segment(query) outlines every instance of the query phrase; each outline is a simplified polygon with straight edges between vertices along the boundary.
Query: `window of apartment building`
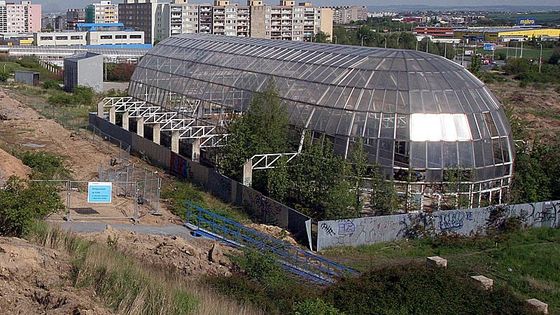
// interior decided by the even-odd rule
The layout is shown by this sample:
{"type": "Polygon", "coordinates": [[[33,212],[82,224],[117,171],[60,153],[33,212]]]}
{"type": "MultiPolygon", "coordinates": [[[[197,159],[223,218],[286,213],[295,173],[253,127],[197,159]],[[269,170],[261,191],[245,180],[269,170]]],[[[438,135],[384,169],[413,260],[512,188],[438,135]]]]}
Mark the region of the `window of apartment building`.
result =
{"type": "Polygon", "coordinates": [[[100,39],[111,39],[113,38],[112,35],[102,35],[101,34],[100,39]]]}

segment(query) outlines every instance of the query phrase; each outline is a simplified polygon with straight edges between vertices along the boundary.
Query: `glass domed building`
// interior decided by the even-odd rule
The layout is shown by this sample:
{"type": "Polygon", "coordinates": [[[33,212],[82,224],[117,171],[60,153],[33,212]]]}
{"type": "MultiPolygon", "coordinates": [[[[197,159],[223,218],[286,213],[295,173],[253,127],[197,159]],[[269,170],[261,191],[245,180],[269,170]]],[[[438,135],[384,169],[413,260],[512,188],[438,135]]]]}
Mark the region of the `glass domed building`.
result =
{"type": "Polygon", "coordinates": [[[129,94],[135,98],[165,107],[173,107],[180,99],[192,99],[242,112],[248,107],[253,93],[264,89],[269,79],[273,78],[280,95],[289,112],[291,125],[297,129],[311,131],[315,138],[325,135],[332,140],[336,152],[345,157],[349,157],[356,139],[362,138],[370,161],[378,163],[387,177],[394,180],[400,192],[409,195],[423,207],[439,206],[446,195],[461,196],[471,206],[505,203],[511,179],[514,154],[510,127],[500,103],[485,85],[462,66],[442,57],[417,51],[374,48],[195,34],[183,34],[163,41],[150,50],[137,66],[129,87],[129,94]],[[452,182],[454,189],[445,189],[452,182]]]}

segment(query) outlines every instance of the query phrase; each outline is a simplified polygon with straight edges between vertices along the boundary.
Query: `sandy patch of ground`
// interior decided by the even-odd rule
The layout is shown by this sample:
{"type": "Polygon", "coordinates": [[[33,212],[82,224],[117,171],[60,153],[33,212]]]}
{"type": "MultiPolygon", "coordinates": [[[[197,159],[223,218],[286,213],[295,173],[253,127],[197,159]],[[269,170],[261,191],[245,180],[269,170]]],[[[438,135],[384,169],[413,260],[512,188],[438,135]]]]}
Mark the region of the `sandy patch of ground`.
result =
{"type": "Polygon", "coordinates": [[[86,314],[91,315],[113,314],[99,302],[90,291],[73,287],[69,276],[71,269],[68,256],[58,251],[32,244],[23,239],[0,237],[0,309],[2,314],[86,314]]]}
{"type": "Polygon", "coordinates": [[[4,150],[0,149],[0,184],[5,181],[12,176],[16,176],[24,179],[28,177],[31,173],[31,169],[23,164],[20,160],[16,158],[4,150]]]}
{"type": "Polygon", "coordinates": [[[156,266],[173,269],[186,276],[217,275],[230,275],[230,269],[232,265],[227,255],[236,251],[235,249],[221,245],[216,242],[200,238],[194,238],[187,240],[181,237],[169,237],[157,235],[149,235],[114,229],[109,225],[102,233],[86,233],[80,234],[81,237],[101,243],[113,244],[118,250],[134,257],[140,261],[156,266]]]}

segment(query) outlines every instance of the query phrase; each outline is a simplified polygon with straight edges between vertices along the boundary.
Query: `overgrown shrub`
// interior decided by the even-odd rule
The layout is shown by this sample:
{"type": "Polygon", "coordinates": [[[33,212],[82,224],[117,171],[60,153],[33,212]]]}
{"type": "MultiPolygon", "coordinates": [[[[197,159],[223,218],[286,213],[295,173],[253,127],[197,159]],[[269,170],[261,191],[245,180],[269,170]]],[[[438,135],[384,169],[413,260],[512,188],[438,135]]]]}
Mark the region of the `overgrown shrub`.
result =
{"type": "Polygon", "coordinates": [[[7,236],[20,236],[27,232],[33,224],[34,220],[41,219],[50,214],[56,212],[64,207],[55,186],[44,183],[32,182],[27,182],[15,177],[10,177],[4,188],[0,190],[0,235],[7,236]]]}
{"type": "Polygon", "coordinates": [[[467,281],[467,275],[457,274],[451,270],[442,269],[438,270],[428,269],[421,265],[403,266],[386,268],[381,270],[368,272],[357,278],[346,279],[327,289],[323,297],[326,302],[334,305],[342,311],[348,314],[499,314],[528,314],[523,302],[519,299],[509,290],[499,287],[491,291],[486,291],[480,288],[472,281],[467,281]]]}
{"type": "Polygon", "coordinates": [[[45,89],[49,89],[60,90],[60,85],[58,81],[52,80],[45,80],[47,81],[43,82],[43,88],[45,89]]]}
{"type": "Polygon", "coordinates": [[[322,299],[318,298],[316,299],[309,299],[302,302],[295,303],[294,311],[294,315],[342,315],[343,313],[333,306],[325,302],[322,299]]]}
{"type": "Polygon", "coordinates": [[[271,255],[265,254],[256,251],[248,250],[241,256],[233,256],[232,260],[238,270],[231,277],[211,277],[206,280],[209,284],[223,294],[234,297],[238,300],[244,302],[248,302],[257,305],[261,308],[268,314],[287,314],[292,313],[296,304],[300,302],[317,298],[320,292],[320,288],[309,285],[295,279],[284,271],[271,255]]]}
{"type": "Polygon", "coordinates": [[[55,93],[50,96],[47,101],[52,105],[71,106],[81,105],[86,106],[91,106],[95,104],[96,98],[95,92],[91,88],[87,87],[77,86],[72,93],[68,93],[60,91],[55,93]]]}
{"type": "Polygon", "coordinates": [[[8,72],[0,71],[0,82],[6,82],[8,80],[9,76],[10,76],[8,72]]]}
{"type": "Polygon", "coordinates": [[[251,279],[258,282],[266,287],[276,288],[285,284],[287,280],[284,272],[276,260],[271,254],[258,252],[258,251],[248,249],[243,252],[243,255],[233,257],[233,260],[237,267],[239,268],[251,279]]]}
{"type": "Polygon", "coordinates": [[[33,172],[31,177],[34,179],[67,179],[70,173],[64,165],[64,160],[60,156],[46,152],[41,152],[28,151],[17,154],[23,163],[31,168],[33,172]]]}

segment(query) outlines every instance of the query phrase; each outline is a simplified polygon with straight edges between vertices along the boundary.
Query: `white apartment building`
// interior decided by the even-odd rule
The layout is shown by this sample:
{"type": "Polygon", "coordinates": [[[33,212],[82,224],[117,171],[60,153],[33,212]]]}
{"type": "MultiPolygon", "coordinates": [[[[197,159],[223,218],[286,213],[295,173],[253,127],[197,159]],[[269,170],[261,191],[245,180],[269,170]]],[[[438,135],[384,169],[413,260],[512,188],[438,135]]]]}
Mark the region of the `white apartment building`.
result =
{"type": "Polygon", "coordinates": [[[301,3],[297,6],[294,1],[282,1],[279,6],[264,5],[262,0],[249,0],[246,5],[232,4],[227,0],[216,0],[213,5],[207,4],[188,4],[186,0],[176,0],[171,6],[171,36],[183,33],[205,33],[230,36],[264,38],[303,41],[304,40],[311,41],[314,35],[320,32],[324,32],[330,36],[332,32],[332,9],[314,7],[309,3],[301,3]]]}
{"type": "Polygon", "coordinates": [[[171,5],[170,9],[171,15],[171,35],[176,35],[184,33],[198,33],[199,17],[199,4],[189,4],[185,1],[183,2],[177,2],[171,5]]]}
{"type": "Polygon", "coordinates": [[[100,1],[102,2],[90,4],[86,8],[86,22],[91,23],[119,23],[118,12],[118,4],[114,4],[110,1],[100,1]]]}
{"type": "Polygon", "coordinates": [[[37,32],[41,30],[41,4],[32,4],[31,1],[22,1],[19,3],[8,3],[4,0],[0,0],[0,33],[26,33],[37,32]]]}
{"type": "Polygon", "coordinates": [[[333,11],[333,22],[336,24],[349,24],[354,21],[367,20],[368,16],[368,12],[366,6],[337,6],[335,7],[330,7],[333,11]]]}

